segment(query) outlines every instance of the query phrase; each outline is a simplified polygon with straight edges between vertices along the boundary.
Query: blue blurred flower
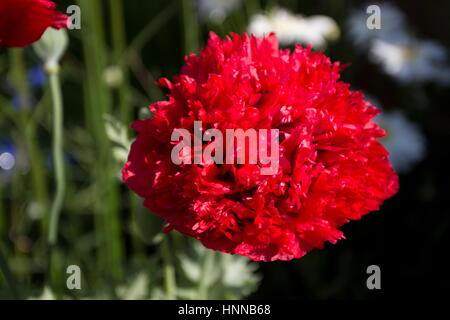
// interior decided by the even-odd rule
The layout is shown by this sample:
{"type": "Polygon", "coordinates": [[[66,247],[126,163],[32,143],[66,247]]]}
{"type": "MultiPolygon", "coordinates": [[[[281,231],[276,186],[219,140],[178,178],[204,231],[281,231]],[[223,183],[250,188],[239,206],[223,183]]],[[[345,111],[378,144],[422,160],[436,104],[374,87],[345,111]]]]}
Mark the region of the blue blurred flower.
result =
{"type": "Polygon", "coordinates": [[[33,88],[42,89],[45,85],[47,81],[47,75],[45,71],[39,66],[35,66],[31,68],[30,68],[27,73],[28,81],[33,88]]]}
{"type": "MultiPolygon", "coordinates": [[[[15,111],[20,111],[22,103],[21,101],[21,97],[17,94],[16,94],[12,97],[11,102],[13,107],[15,111]]],[[[30,106],[34,107],[36,103],[36,101],[34,97],[30,97],[29,100],[30,100],[29,103],[30,106]]]]}
{"type": "Polygon", "coordinates": [[[0,154],[7,152],[7,153],[16,154],[16,148],[14,144],[10,141],[4,140],[2,141],[0,141],[0,154]]]}
{"type": "MultiPolygon", "coordinates": [[[[64,162],[65,166],[70,167],[75,167],[79,166],[79,162],[76,157],[71,153],[68,152],[64,153],[64,162]]],[[[53,170],[53,158],[51,154],[48,154],[46,159],[47,167],[51,170],[53,170]]]]}
{"type": "MultiPolygon", "coordinates": [[[[39,66],[35,66],[30,68],[27,72],[27,79],[31,89],[33,93],[37,90],[43,89],[47,82],[48,77],[45,71],[39,66]]],[[[11,100],[13,107],[16,111],[19,111],[21,106],[21,98],[19,94],[15,92],[11,100]]],[[[29,105],[33,107],[35,106],[37,102],[34,93],[30,98],[29,105]]]]}

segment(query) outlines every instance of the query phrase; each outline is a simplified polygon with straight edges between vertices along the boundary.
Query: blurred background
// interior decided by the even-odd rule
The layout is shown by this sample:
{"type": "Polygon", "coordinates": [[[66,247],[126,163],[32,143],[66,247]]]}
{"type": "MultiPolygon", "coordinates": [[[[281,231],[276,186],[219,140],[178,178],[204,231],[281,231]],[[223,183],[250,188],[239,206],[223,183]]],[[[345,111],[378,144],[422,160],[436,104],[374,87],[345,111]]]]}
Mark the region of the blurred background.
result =
{"type": "Polygon", "coordinates": [[[69,44],[61,63],[60,74],[64,107],[64,159],[66,191],[54,246],[48,244],[49,212],[55,191],[55,173],[52,152],[52,100],[48,77],[34,48],[0,50],[0,299],[7,299],[196,299],[200,298],[231,299],[249,298],[300,299],[369,299],[428,296],[438,295],[447,288],[448,250],[450,222],[449,184],[450,94],[450,1],[394,1],[372,2],[337,0],[298,1],[294,0],[129,0],[81,0],[77,1],[56,1],[61,12],[73,4],[81,7],[81,29],[68,30],[69,44]],[[312,44],[314,50],[323,50],[332,60],[351,64],[342,73],[342,80],[365,93],[368,100],[385,112],[375,120],[389,133],[383,142],[391,153],[391,160],[400,177],[400,192],[384,204],[381,210],[341,227],[347,239],[307,254],[304,258],[287,262],[255,263],[246,258],[210,252],[194,241],[173,231],[168,237],[161,234],[162,221],[142,207],[142,202],[121,182],[120,173],[134,134],[128,127],[133,119],[149,117],[148,104],[165,99],[165,94],[153,83],[161,77],[171,77],[179,72],[186,54],[200,51],[210,30],[223,37],[230,32],[264,34],[276,31],[283,47],[292,49],[296,43],[312,44]],[[81,290],[69,290],[66,285],[69,265],[78,265],[81,271],[81,290]],[[381,267],[381,290],[368,290],[366,284],[370,264],[381,267]],[[366,10],[369,5],[379,5],[382,29],[368,29],[366,22],[370,15],[366,10]]]}

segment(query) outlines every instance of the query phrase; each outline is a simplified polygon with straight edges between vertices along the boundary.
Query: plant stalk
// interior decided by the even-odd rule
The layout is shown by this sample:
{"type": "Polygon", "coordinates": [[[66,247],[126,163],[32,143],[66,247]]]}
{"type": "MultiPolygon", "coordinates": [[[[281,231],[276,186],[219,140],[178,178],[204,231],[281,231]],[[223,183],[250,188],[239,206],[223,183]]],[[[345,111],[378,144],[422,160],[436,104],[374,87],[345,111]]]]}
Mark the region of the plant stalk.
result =
{"type": "Polygon", "coordinates": [[[164,287],[167,300],[172,300],[176,299],[176,288],[175,269],[173,264],[173,260],[172,255],[170,248],[170,236],[166,234],[162,242],[161,246],[163,262],[164,278],[164,287]]]}
{"type": "Polygon", "coordinates": [[[58,228],[60,215],[64,200],[65,190],[65,181],[64,154],[63,143],[64,145],[63,132],[63,103],[60,80],[58,71],[51,71],[49,74],[51,91],[53,104],[53,145],[52,149],[53,159],[53,164],[55,172],[56,184],[56,191],[53,203],[52,204],[50,214],[50,220],[48,236],[48,241],[51,246],[55,245],[57,241],[58,228]]]}

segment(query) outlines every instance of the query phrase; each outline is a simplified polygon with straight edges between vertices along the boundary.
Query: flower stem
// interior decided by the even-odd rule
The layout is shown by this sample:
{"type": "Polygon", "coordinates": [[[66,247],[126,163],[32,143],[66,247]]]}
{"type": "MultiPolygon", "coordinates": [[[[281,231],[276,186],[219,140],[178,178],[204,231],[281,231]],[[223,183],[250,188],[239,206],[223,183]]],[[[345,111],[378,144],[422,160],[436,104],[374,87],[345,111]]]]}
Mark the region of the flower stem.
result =
{"type": "Polygon", "coordinates": [[[153,19],[149,20],[148,24],[141,30],[137,34],[128,47],[126,54],[122,57],[126,63],[129,59],[132,52],[140,52],[143,48],[161,29],[175,14],[177,11],[177,7],[175,2],[171,2],[168,6],[156,15],[153,19]]]}
{"type": "Polygon", "coordinates": [[[184,55],[187,55],[191,53],[196,53],[199,48],[199,27],[198,22],[196,18],[196,14],[191,1],[185,0],[178,0],[181,12],[183,23],[184,47],[184,55]]]}
{"type": "Polygon", "coordinates": [[[39,147],[36,140],[36,124],[33,117],[30,103],[31,99],[31,94],[26,75],[26,67],[24,59],[24,52],[22,48],[10,49],[10,56],[12,67],[12,74],[17,91],[19,95],[20,111],[20,120],[18,123],[24,137],[25,143],[30,160],[31,170],[31,176],[34,195],[39,205],[40,210],[45,214],[42,225],[42,232],[45,232],[47,224],[47,212],[48,208],[47,197],[47,186],[45,180],[45,169],[43,165],[42,157],[39,153],[39,147]]]}
{"type": "Polygon", "coordinates": [[[122,226],[120,220],[119,186],[117,182],[116,175],[120,169],[111,161],[111,143],[106,133],[104,122],[104,116],[113,112],[113,104],[111,92],[104,80],[104,73],[108,59],[108,51],[105,41],[104,18],[102,1],[78,0],[77,2],[84,13],[84,26],[89,32],[82,33],[81,37],[86,65],[85,82],[85,111],[87,126],[92,135],[97,152],[97,156],[91,167],[92,179],[96,182],[94,186],[99,192],[101,201],[96,201],[93,206],[95,221],[97,248],[97,270],[112,279],[113,283],[120,281],[124,276],[123,264],[124,260],[124,248],[122,238],[122,226]]]}
{"type": "Polygon", "coordinates": [[[48,241],[51,246],[56,244],[59,219],[64,199],[65,189],[65,174],[64,165],[63,142],[63,103],[61,91],[61,88],[58,71],[53,71],[49,73],[50,81],[50,87],[52,96],[53,104],[53,158],[56,180],[56,192],[50,213],[50,223],[48,237],[48,241]]]}
{"type": "Polygon", "coordinates": [[[122,122],[126,124],[130,122],[132,113],[129,96],[129,92],[128,71],[125,62],[122,57],[126,51],[126,46],[125,25],[123,13],[123,0],[116,0],[110,3],[110,11],[111,21],[110,23],[112,36],[113,54],[115,62],[121,73],[123,78],[117,89],[119,102],[119,108],[122,122]]]}
{"type": "Polygon", "coordinates": [[[7,235],[7,214],[3,204],[4,200],[4,192],[2,192],[2,193],[0,196],[0,240],[3,241],[4,234],[5,235],[7,235]]]}
{"type": "Polygon", "coordinates": [[[176,286],[175,271],[173,263],[172,256],[170,248],[170,236],[166,235],[162,242],[162,252],[164,276],[164,287],[166,295],[166,299],[171,300],[176,299],[176,286]]]}

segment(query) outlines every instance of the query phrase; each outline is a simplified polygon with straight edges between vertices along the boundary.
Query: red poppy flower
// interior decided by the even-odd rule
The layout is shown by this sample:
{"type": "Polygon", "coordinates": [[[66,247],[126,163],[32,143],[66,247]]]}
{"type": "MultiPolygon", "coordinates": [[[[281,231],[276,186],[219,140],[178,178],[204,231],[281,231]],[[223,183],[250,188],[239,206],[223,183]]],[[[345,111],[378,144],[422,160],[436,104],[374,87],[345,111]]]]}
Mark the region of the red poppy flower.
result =
{"type": "Polygon", "coordinates": [[[55,10],[56,5],[54,2],[46,0],[0,0],[0,48],[5,47],[24,47],[40,39],[42,35],[49,26],[57,29],[66,28],[68,23],[68,17],[65,15],[55,10]]]}
{"type": "Polygon", "coordinates": [[[212,33],[207,45],[198,56],[190,54],[180,74],[171,80],[161,79],[159,84],[169,90],[169,99],[149,106],[154,115],[151,119],[134,122],[132,126],[138,133],[123,171],[123,179],[137,194],[145,199],[144,205],[167,222],[167,230],[175,229],[182,233],[199,239],[206,247],[228,253],[243,255],[255,260],[288,260],[301,257],[311,249],[322,248],[326,241],[334,243],[344,236],[338,228],[348,221],[359,219],[364,215],[379,208],[384,200],[394,195],[398,189],[398,179],[388,160],[388,152],[377,140],[386,134],[372,119],[380,112],[364,100],[363,93],[349,91],[349,85],[339,80],[340,63],[333,63],[323,54],[298,45],[293,52],[279,49],[276,34],[261,38],[233,35],[223,41],[212,33]],[[223,132],[227,129],[278,129],[280,148],[278,172],[272,175],[261,175],[260,164],[221,164],[208,163],[175,165],[171,159],[171,134],[176,129],[185,129],[193,133],[193,125],[196,120],[202,121],[203,129],[216,128],[223,132]]]}

